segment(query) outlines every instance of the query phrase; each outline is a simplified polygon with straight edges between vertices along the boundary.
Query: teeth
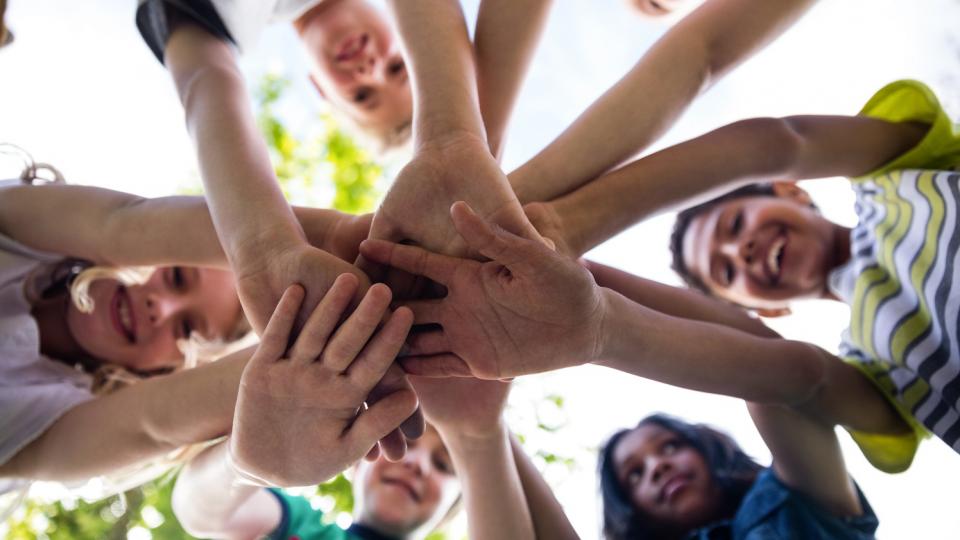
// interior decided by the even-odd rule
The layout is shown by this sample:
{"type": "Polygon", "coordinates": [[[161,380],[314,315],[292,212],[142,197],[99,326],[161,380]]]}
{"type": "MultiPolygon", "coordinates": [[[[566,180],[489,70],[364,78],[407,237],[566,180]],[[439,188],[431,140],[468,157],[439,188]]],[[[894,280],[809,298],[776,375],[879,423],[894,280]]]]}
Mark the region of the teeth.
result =
{"type": "Polygon", "coordinates": [[[780,269],[780,255],[785,244],[785,238],[778,238],[768,251],[767,262],[768,267],[773,275],[779,275],[780,269]]]}
{"type": "Polygon", "coordinates": [[[121,302],[118,310],[120,318],[121,324],[128,333],[132,327],[130,313],[128,304],[125,302],[121,302]]]}

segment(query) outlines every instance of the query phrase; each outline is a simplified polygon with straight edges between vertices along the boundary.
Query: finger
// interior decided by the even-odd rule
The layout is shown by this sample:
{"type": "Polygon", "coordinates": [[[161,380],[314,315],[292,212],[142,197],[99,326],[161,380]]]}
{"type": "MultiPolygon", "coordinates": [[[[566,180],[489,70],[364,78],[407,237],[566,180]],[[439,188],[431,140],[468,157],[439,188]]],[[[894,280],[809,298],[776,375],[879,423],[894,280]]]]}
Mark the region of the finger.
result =
{"type": "Polygon", "coordinates": [[[441,355],[419,356],[411,356],[398,359],[399,362],[408,374],[429,377],[471,377],[473,376],[467,363],[461,358],[453,354],[439,354],[441,355]]]}
{"type": "Polygon", "coordinates": [[[388,309],[392,296],[389,288],[382,284],[376,284],[369,289],[358,307],[340,326],[329,340],[321,355],[321,364],[327,368],[339,373],[345,371],[356,358],[375,332],[388,309]]]}
{"type": "Polygon", "coordinates": [[[419,247],[388,242],[381,240],[369,239],[360,244],[360,253],[369,260],[396,268],[417,275],[426,277],[448,287],[458,267],[467,262],[462,259],[451,257],[430,252],[419,247]]]}
{"type": "Polygon", "coordinates": [[[259,361],[268,362],[275,362],[284,356],[292,328],[305,294],[303,287],[294,283],[285,290],[272,314],[264,332],[258,350],[258,354],[253,357],[259,361]]]}
{"type": "Polygon", "coordinates": [[[492,226],[474,212],[472,208],[463,201],[458,201],[451,206],[451,217],[458,232],[470,248],[478,252],[484,256],[513,270],[517,266],[525,264],[530,256],[531,241],[515,235],[501,228],[492,226]]]}
{"type": "Polygon", "coordinates": [[[291,349],[290,356],[293,361],[301,363],[311,363],[320,355],[352,300],[360,282],[357,277],[351,274],[340,274],[325,295],[313,310],[291,349]]]}
{"type": "Polygon", "coordinates": [[[379,446],[376,442],[373,445],[364,457],[365,461],[371,462],[376,461],[380,455],[380,451],[379,446]]]}
{"type": "Polygon", "coordinates": [[[413,325],[437,324],[442,324],[444,306],[441,300],[413,300],[403,302],[399,305],[409,308],[413,312],[414,318],[413,325]]]}
{"type": "Polygon", "coordinates": [[[357,258],[354,264],[370,278],[371,282],[375,283],[384,282],[389,270],[388,266],[371,261],[360,254],[357,258]]]}
{"type": "Polygon", "coordinates": [[[350,427],[346,436],[349,443],[356,448],[358,454],[365,451],[375,442],[380,440],[382,452],[390,459],[397,459],[403,456],[406,446],[403,436],[397,427],[413,413],[417,406],[417,395],[411,390],[405,389],[397,391],[385,396],[361,412],[350,427]]]}
{"type": "Polygon", "coordinates": [[[412,333],[408,336],[403,356],[428,356],[451,352],[452,348],[446,335],[443,330],[428,330],[430,331],[416,332],[412,333]]]}
{"type": "Polygon", "coordinates": [[[426,424],[424,415],[421,408],[419,407],[401,424],[400,429],[407,440],[418,439],[424,434],[426,424]]]}
{"type": "Polygon", "coordinates": [[[410,310],[406,308],[398,308],[389,318],[384,326],[377,331],[354,361],[349,366],[346,370],[346,374],[350,380],[366,392],[382,379],[387,370],[393,363],[405,341],[412,324],[413,316],[410,310]]]}

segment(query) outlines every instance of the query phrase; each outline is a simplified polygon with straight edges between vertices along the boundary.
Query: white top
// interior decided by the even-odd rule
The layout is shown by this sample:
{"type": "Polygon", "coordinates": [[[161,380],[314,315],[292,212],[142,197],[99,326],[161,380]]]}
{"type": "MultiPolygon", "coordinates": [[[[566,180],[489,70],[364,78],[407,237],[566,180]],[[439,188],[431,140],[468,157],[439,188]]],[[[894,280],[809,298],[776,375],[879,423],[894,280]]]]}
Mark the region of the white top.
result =
{"type": "MultiPolygon", "coordinates": [[[[70,408],[93,397],[90,390],[92,380],[89,375],[60,362],[47,358],[40,353],[39,329],[30,311],[24,288],[28,275],[41,264],[56,262],[63,257],[33,250],[0,234],[0,463],[6,462],[21,449],[39,436],[70,408]]],[[[22,483],[0,478],[0,493],[8,491],[22,483]]]]}
{"type": "Polygon", "coordinates": [[[257,44],[260,36],[267,26],[276,22],[291,22],[324,0],[211,0],[217,12],[234,39],[239,51],[245,52],[254,48],[257,44]]]}

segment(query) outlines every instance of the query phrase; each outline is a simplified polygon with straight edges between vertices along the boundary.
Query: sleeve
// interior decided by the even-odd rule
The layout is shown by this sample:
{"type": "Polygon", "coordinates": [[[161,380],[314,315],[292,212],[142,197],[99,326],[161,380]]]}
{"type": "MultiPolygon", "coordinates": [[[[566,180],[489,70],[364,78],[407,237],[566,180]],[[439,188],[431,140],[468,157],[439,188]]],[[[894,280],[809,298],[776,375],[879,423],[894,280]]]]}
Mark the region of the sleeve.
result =
{"type": "Polygon", "coordinates": [[[903,169],[920,169],[953,170],[960,164],[960,134],[942,107],[933,91],[921,82],[912,80],[901,80],[889,84],[876,93],[860,111],[859,115],[894,122],[919,122],[931,125],[930,129],[924,138],[913,148],[877,169],[855,180],[872,177],[894,170],[903,169]]]}
{"type": "Polygon", "coordinates": [[[93,398],[90,392],[65,381],[21,386],[0,386],[0,444],[0,463],[6,462],[26,446],[41,435],[57,420],[76,405],[93,398]]]}
{"type": "Polygon", "coordinates": [[[279,501],[282,516],[280,524],[267,536],[268,540],[287,540],[291,538],[324,538],[328,526],[323,524],[321,520],[323,514],[320,510],[314,509],[305,497],[290,495],[277,488],[269,488],[268,491],[279,501]]]}
{"type": "Polygon", "coordinates": [[[851,437],[858,446],[866,459],[877,469],[890,474],[904,472],[910,467],[920,443],[931,435],[896,398],[896,389],[890,377],[888,366],[879,362],[866,364],[853,357],[843,359],[862,372],[866,378],[875,384],[887,400],[910,427],[910,431],[897,435],[876,434],[845,428],[851,437]]]}
{"type": "Polygon", "coordinates": [[[136,14],[136,24],[141,35],[148,46],[159,61],[163,64],[165,46],[171,34],[177,23],[186,22],[196,23],[215,36],[236,45],[236,41],[231,34],[211,0],[142,0],[138,7],[136,14]]]}

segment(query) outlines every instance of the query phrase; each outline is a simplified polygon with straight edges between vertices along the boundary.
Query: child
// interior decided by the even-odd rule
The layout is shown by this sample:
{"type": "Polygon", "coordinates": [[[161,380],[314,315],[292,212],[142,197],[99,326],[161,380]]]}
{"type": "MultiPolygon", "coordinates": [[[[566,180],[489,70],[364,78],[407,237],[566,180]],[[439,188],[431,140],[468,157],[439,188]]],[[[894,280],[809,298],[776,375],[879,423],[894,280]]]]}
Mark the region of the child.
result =
{"type": "MultiPolygon", "coordinates": [[[[951,307],[955,229],[956,173],[936,171],[951,168],[960,161],[960,143],[932,93],[920,83],[903,81],[886,86],[868,103],[860,117],[802,117],[746,120],[649,156],[608,175],[540,209],[544,221],[554,223],[572,253],[582,253],[637,220],[683,200],[737,185],[762,180],[846,175],[854,177],[861,223],[851,232],[820,217],[803,192],[788,184],[745,188],[680,214],[672,243],[675,266],[692,285],[767,315],[783,314],[790,299],[804,297],[841,298],[852,306],[851,321],[841,352],[903,410],[956,449],[960,449],[960,426],[952,374],[957,368],[956,313],[951,307]]],[[[906,468],[917,442],[913,437],[879,441],[862,434],[853,434],[864,450],[893,470],[906,468]]]]}
{"type": "MultiPolygon", "coordinates": [[[[321,513],[303,499],[258,486],[310,484],[325,479],[332,470],[330,453],[318,447],[318,441],[337,441],[341,433],[327,428],[332,403],[337,402],[324,387],[331,384],[333,393],[343,393],[341,378],[354,379],[385,370],[399,350],[413,317],[401,307],[384,328],[377,330],[378,317],[351,318],[325,343],[347,302],[335,305],[324,300],[293,347],[291,360],[251,360],[244,372],[231,439],[194,458],[180,475],[173,496],[173,507],[183,526],[196,535],[220,538],[247,538],[267,535],[271,538],[406,538],[423,536],[448,513],[462,486],[471,538],[529,538],[538,537],[569,538],[574,534],[548,489],[509,435],[501,417],[510,384],[469,379],[447,381],[415,380],[415,387],[431,426],[411,447],[402,460],[393,464],[383,459],[354,465],[355,521],[347,531],[320,522],[321,513]],[[400,316],[406,322],[399,333],[389,325],[400,316]],[[346,357],[324,351],[328,348],[353,352],[346,357]],[[309,332],[312,344],[302,337],[309,332]]],[[[289,301],[278,314],[265,335],[265,342],[286,343],[292,318],[282,315],[297,310],[289,301]]]]}
{"type": "Polygon", "coordinates": [[[764,468],[743,452],[731,437],[701,424],[692,424],[659,413],[643,419],[635,428],[618,431],[601,447],[598,467],[603,505],[603,535],[610,540],[645,538],[745,538],[762,537],[850,540],[872,539],[878,526],[878,519],[863,494],[846,473],[832,430],[821,429],[819,436],[807,440],[804,450],[786,457],[776,440],[777,430],[813,428],[784,412],[764,419],[757,405],[751,405],[751,411],[773,454],[773,466],[764,468]],[[800,458],[821,483],[801,482],[790,474],[797,463],[788,463],[788,458],[800,458]],[[773,426],[770,421],[782,422],[787,425],[773,426]]]}
{"type": "MultiPolygon", "coordinates": [[[[148,200],[103,189],[80,186],[31,186],[14,183],[0,187],[0,232],[2,237],[3,311],[0,322],[4,329],[0,409],[0,473],[5,491],[32,479],[71,481],[109,473],[159,457],[182,446],[215,438],[229,430],[240,372],[255,348],[238,351],[222,361],[117,389],[118,384],[177,370],[188,360],[209,360],[229,351],[234,340],[248,332],[233,282],[202,198],[172,197],[148,200]],[[169,265],[132,273],[142,279],[131,281],[122,268],[169,265]]],[[[297,209],[309,238],[332,252],[355,258],[357,241],[364,236],[370,219],[357,219],[322,210],[297,209]],[[344,233],[338,240],[326,235],[333,230],[344,233]],[[353,237],[353,248],[343,246],[347,236],[353,237]]]]}

